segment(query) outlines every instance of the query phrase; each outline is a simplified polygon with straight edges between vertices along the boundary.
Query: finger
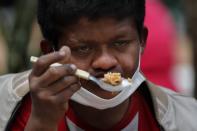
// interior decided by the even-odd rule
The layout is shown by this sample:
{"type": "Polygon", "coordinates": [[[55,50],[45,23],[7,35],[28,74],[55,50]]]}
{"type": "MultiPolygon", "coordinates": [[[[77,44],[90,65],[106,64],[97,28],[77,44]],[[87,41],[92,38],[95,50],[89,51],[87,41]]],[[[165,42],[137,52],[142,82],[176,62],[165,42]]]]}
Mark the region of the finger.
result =
{"type": "Polygon", "coordinates": [[[74,75],[74,74],[76,70],[76,66],[72,64],[64,64],[66,65],[55,67],[50,67],[43,75],[39,77],[38,84],[44,85],[42,86],[45,87],[52,84],[53,83],[64,77],[68,75],[74,75]]]}
{"type": "Polygon", "coordinates": [[[56,62],[60,61],[64,59],[64,61],[68,60],[70,57],[70,49],[67,47],[65,46],[61,48],[60,51],[51,53],[46,55],[41,56],[38,60],[34,65],[32,71],[32,73],[31,74],[35,76],[39,76],[48,69],[50,65],[56,62]]]}
{"type": "Polygon", "coordinates": [[[47,88],[51,93],[51,95],[55,95],[63,91],[64,89],[69,88],[70,88],[71,85],[75,84],[79,84],[79,78],[75,76],[67,76],[63,78],[54,83],[47,88]]]}
{"type": "Polygon", "coordinates": [[[66,103],[63,103],[63,109],[67,111],[68,109],[68,102],[64,102],[66,103]]]}

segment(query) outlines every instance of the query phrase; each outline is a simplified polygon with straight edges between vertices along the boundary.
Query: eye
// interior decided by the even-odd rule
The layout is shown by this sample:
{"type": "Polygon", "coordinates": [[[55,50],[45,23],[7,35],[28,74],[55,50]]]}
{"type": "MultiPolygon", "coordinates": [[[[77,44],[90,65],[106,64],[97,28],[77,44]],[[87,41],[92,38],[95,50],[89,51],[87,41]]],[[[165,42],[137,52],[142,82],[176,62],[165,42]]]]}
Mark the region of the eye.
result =
{"type": "Polygon", "coordinates": [[[131,41],[129,40],[121,40],[113,42],[113,46],[118,47],[122,47],[127,45],[130,44],[131,41]]]}
{"type": "Polygon", "coordinates": [[[81,53],[85,53],[83,54],[88,53],[92,50],[92,47],[87,45],[83,45],[75,47],[72,49],[74,52],[81,53]]]}

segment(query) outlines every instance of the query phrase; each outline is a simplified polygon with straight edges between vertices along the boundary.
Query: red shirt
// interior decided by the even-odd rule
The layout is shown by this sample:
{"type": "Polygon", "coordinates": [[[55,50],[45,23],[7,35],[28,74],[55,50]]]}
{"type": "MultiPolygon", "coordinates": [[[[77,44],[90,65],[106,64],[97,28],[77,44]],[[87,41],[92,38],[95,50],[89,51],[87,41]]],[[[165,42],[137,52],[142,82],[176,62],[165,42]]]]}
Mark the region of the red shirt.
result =
{"type": "MultiPolygon", "coordinates": [[[[148,107],[148,105],[145,100],[140,94],[136,92],[132,96],[132,97],[128,111],[124,116],[121,121],[112,127],[113,128],[106,130],[109,131],[160,131],[159,126],[152,113],[148,107]]],[[[58,131],[66,131],[70,128],[70,131],[74,130],[74,129],[78,131],[98,131],[100,130],[90,126],[79,119],[78,118],[71,108],[69,108],[64,118],[59,124],[58,131]]],[[[11,131],[20,131],[24,130],[24,128],[29,117],[31,110],[31,100],[29,95],[25,97],[23,102],[16,115],[16,119],[12,122],[11,127],[11,131]]]]}

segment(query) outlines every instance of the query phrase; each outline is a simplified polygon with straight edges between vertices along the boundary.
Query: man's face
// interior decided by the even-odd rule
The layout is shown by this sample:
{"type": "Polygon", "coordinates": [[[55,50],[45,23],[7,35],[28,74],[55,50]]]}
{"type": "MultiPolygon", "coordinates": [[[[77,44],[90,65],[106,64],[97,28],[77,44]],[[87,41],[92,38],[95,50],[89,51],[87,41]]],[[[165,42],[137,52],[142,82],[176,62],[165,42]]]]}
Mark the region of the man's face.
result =
{"type": "MultiPolygon", "coordinates": [[[[102,78],[106,72],[120,72],[123,77],[127,78],[131,78],[135,71],[138,65],[139,53],[140,46],[139,37],[138,33],[132,21],[128,19],[120,21],[110,18],[101,18],[95,21],[91,21],[85,18],[81,18],[78,23],[66,28],[60,40],[59,48],[64,45],[70,47],[71,51],[71,56],[70,63],[74,64],[80,69],[86,70],[92,75],[98,78],[102,78]]],[[[105,91],[100,88],[96,85],[90,81],[81,80],[82,86],[91,92],[103,98],[109,99],[115,96],[118,93],[113,93],[105,91]]]]}

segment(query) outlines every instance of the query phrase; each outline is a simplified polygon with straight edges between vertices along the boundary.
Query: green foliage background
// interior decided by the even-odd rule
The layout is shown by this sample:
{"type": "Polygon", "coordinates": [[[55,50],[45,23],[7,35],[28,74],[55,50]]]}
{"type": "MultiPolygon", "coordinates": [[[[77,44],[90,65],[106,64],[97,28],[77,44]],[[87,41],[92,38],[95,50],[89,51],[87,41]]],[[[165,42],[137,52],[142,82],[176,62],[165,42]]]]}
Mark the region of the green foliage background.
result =
{"type": "Polygon", "coordinates": [[[32,26],[33,20],[35,19],[37,0],[15,0],[14,7],[13,5],[13,10],[14,14],[12,22],[10,24],[8,21],[4,16],[1,16],[0,25],[0,30],[2,33],[7,45],[7,53],[8,59],[7,57],[8,72],[12,72],[13,73],[21,71],[27,69],[29,66],[29,58],[27,52],[28,45],[30,37],[32,26]]]}

